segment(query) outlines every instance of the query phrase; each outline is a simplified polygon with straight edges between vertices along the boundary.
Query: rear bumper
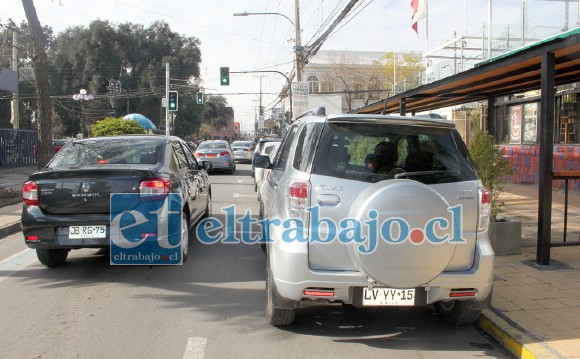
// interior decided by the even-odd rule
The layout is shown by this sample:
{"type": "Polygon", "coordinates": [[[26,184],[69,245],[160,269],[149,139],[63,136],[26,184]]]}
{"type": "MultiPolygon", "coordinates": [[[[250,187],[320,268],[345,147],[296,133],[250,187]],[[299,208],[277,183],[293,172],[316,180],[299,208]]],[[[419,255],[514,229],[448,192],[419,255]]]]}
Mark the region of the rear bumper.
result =
{"type": "Polygon", "coordinates": [[[199,160],[209,161],[211,162],[213,166],[213,170],[220,169],[229,169],[231,165],[231,162],[229,158],[210,158],[200,157],[199,160]]]}
{"type": "Polygon", "coordinates": [[[110,217],[108,214],[74,215],[49,215],[45,213],[37,206],[23,206],[23,210],[21,218],[21,224],[25,242],[26,245],[31,248],[57,249],[62,248],[70,249],[89,248],[108,248],[110,245],[110,217]],[[68,232],[68,227],[75,225],[106,225],[107,229],[106,238],[101,238],[69,239],[68,232]],[[28,240],[29,236],[34,236],[38,238],[37,240],[28,240]]]}
{"type": "MultiPolygon", "coordinates": [[[[367,287],[369,283],[365,273],[356,271],[335,271],[313,270],[309,268],[307,244],[296,242],[291,243],[275,243],[269,247],[270,263],[274,281],[279,295],[285,298],[298,301],[306,299],[322,299],[318,297],[304,295],[304,290],[308,288],[325,288],[334,290],[334,295],[323,299],[333,302],[340,302],[348,304],[356,304],[360,302],[360,288],[367,287]]],[[[426,296],[424,304],[431,304],[439,301],[462,300],[471,300],[477,302],[483,302],[488,298],[492,290],[494,263],[494,254],[486,235],[477,241],[474,265],[469,270],[453,272],[443,272],[429,282],[423,285],[426,296]],[[475,290],[475,296],[465,297],[450,297],[451,290],[470,288],[475,290]]]]}
{"type": "Polygon", "coordinates": [[[251,162],[253,158],[253,152],[234,152],[234,159],[237,161],[246,161],[251,162]]]}

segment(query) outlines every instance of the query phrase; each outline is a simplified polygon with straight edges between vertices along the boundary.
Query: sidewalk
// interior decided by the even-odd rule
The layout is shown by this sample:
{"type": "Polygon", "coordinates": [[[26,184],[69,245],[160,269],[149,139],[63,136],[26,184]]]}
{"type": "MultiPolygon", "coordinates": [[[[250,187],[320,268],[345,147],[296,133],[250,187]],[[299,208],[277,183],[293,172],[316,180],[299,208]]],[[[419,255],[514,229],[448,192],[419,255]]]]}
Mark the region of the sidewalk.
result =
{"type": "MultiPolygon", "coordinates": [[[[550,251],[550,266],[540,266],[536,264],[538,201],[538,187],[533,185],[521,185],[507,184],[500,198],[505,204],[503,212],[507,218],[520,220],[522,224],[523,247],[521,255],[496,256],[495,265],[495,276],[492,302],[490,308],[486,309],[477,324],[493,336],[507,349],[518,358],[580,358],[580,246],[562,247],[552,247],[550,251]]],[[[567,242],[578,242],[580,229],[580,192],[569,191],[567,242]]],[[[552,209],[552,242],[561,242],[563,238],[564,206],[564,193],[560,190],[554,190],[552,209]]]]}
{"type": "Polygon", "coordinates": [[[20,231],[20,219],[22,208],[21,191],[23,183],[27,180],[28,175],[36,171],[36,167],[20,167],[22,168],[0,169],[0,240],[9,235],[20,231]]]}
{"type": "MultiPolygon", "coordinates": [[[[551,264],[543,267],[536,265],[536,243],[538,203],[538,187],[531,185],[520,185],[508,184],[500,198],[505,204],[503,211],[506,217],[519,219],[522,223],[523,246],[521,255],[496,256],[494,289],[491,306],[483,311],[477,325],[494,337],[507,349],[518,358],[580,358],[580,246],[551,248],[551,264]]],[[[20,231],[19,222],[22,205],[18,197],[18,203],[0,207],[0,240],[8,234],[20,231]]],[[[567,242],[580,241],[580,193],[571,191],[569,195],[568,224],[567,242]]],[[[556,189],[553,193],[552,218],[552,242],[560,242],[563,236],[564,193],[556,189]]],[[[0,188],[19,191],[26,178],[36,168],[24,168],[9,170],[0,170],[0,188]]]]}

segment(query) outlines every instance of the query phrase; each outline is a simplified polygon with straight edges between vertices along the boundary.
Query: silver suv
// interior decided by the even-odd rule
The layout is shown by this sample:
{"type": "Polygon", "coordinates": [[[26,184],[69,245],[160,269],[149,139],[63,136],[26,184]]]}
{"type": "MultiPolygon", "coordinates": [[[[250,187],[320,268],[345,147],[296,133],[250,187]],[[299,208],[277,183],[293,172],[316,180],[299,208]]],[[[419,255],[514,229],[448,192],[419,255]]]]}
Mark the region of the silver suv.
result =
{"type": "Polygon", "coordinates": [[[289,325],[294,321],[296,310],[300,301],[325,301],[361,306],[418,306],[434,304],[437,312],[446,323],[465,326],[476,321],[482,309],[491,297],[493,278],[494,256],[487,233],[490,216],[491,196],[478,179],[466,148],[453,123],[445,120],[379,115],[327,115],[321,107],[302,116],[292,123],[273,162],[266,156],[256,156],[255,167],[270,168],[272,172],[263,187],[259,212],[268,225],[262,225],[263,237],[267,244],[267,318],[272,325],[289,325]]]}

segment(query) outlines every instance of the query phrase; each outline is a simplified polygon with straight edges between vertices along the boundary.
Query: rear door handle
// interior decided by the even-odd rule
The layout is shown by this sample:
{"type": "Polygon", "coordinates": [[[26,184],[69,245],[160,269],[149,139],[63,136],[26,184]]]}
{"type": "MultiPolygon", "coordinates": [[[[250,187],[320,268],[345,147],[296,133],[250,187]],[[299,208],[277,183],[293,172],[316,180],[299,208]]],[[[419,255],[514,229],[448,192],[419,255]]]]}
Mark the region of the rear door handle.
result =
{"type": "Polygon", "coordinates": [[[320,206],[327,207],[334,207],[339,205],[340,203],[340,197],[336,195],[328,194],[322,194],[317,197],[317,201],[320,206]]]}

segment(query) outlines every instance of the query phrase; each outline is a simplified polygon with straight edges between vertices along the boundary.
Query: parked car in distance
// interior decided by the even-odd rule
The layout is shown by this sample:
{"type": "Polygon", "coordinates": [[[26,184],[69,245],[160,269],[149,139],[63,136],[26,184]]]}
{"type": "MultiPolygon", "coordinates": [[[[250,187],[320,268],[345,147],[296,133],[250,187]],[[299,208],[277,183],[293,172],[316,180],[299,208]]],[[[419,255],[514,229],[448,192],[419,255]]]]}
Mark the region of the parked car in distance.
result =
{"type": "Polygon", "coordinates": [[[59,152],[70,140],[66,139],[53,139],[52,142],[52,144],[54,152],[55,153],[59,152]]]}
{"type": "Polygon", "coordinates": [[[279,142],[282,140],[278,138],[266,137],[267,138],[262,138],[258,140],[252,159],[252,178],[255,178],[255,168],[253,163],[253,159],[259,154],[262,152],[263,147],[266,143],[273,142],[279,142]]]}
{"type": "Polygon", "coordinates": [[[143,196],[158,194],[162,196],[171,193],[178,193],[182,197],[183,212],[181,238],[183,260],[187,258],[189,231],[201,218],[211,215],[211,185],[206,171],[212,168],[211,162],[198,162],[184,142],[176,137],[145,135],[128,135],[74,140],[65,147],[41,170],[30,175],[22,188],[23,208],[21,218],[22,230],[26,245],[35,249],[40,262],[49,267],[59,266],[65,262],[70,250],[84,248],[110,248],[110,195],[116,193],[134,193],[143,196]],[[99,229],[93,237],[77,238],[72,235],[71,229],[99,229]]]}
{"type": "Polygon", "coordinates": [[[341,114],[327,116],[323,107],[292,122],[273,162],[266,155],[257,155],[254,161],[256,167],[271,169],[272,173],[261,188],[260,215],[264,218],[275,218],[281,223],[301,221],[309,238],[301,241],[289,240],[284,226],[272,226],[262,234],[267,238],[266,315],[271,325],[290,325],[301,301],[324,301],[362,306],[421,306],[432,304],[441,318],[451,325],[465,325],[474,323],[491,297],[493,281],[494,255],[488,236],[491,207],[491,195],[478,179],[466,147],[452,121],[398,116],[341,114]]]}
{"type": "Polygon", "coordinates": [[[213,165],[213,170],[226,170],[229,174],[233,174],[236,169],[236,164],[233,153],[228,142],[224,140],[209,140],[207,141],[202,141],[198,146],[194,154],[198,160],[203,160],[210,161],[213,165]]]}
{"type": "Polygon", "coordinates": [[[256,145],[255,141],[234,141],[231,145],[232,150],[234,157],[236,161],[241,162],[251,163],[256,145]]]}
{"type": "MultiPolygon", "coordinates": [[[[254,188],[258,195],[258,202],[260,199],[260,186],[265,178],[272,170],[261,168],[255,168],[255,174],[254,178],[255,188],[254,188]]],[[[267,142],[263,147],[261,155],[266,155],[270,157],[270,162],[272,162],[276,154],[280,144],[280,142],[267,142]]]]}

